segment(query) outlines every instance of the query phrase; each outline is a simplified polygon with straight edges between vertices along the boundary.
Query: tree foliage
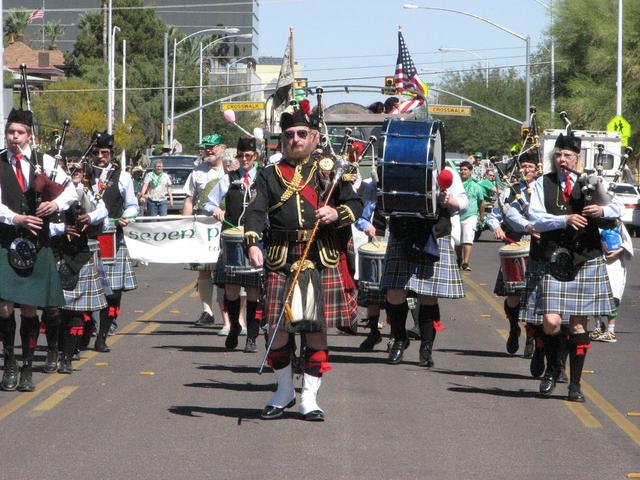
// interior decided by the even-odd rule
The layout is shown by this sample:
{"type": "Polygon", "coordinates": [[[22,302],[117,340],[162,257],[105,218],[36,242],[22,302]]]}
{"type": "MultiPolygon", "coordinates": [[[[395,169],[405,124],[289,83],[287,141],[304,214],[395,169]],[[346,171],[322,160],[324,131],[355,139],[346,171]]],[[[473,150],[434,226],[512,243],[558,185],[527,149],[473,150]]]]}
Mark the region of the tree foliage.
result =
{"type": "MultiPolygon", "coordinates": [[[[488,89],[486,86],[484,70],[479,65],[479,70],[463,72],[451,72],[446,74],[442,83],[444,90],[459,94],[517,119],[522,119],[524,112],[524,82],[514,69],[506,70],[491,70],[488,89]]],[[[473,106],[472,117],[447,117],[443,119],[446,127],[446,140],[447,150],[470,153],[480,150],[488,156],[506,154],[519,137],[519,125],[473,106]]],[[[459,104],[459,100],[441,93],[438,101],[442,104],[459,104]]]]}
{"type": "Polygon", "coordinates": [[[19,9],[8,13],[4,19],[4,35],[7,43],[10,44],[23,39],[25,29],[28,23],[29,15],[29,11],[24,9],[19,9]]]}
{"type": "MultiPolygon", "coordinates": [[[[576,128],[604,130],[608,121],[616,114],[617,40],[617,3],[609,0],[563,0],[557,3],[552,32],[556,38],[557,74],[558,109],[566,110],[576,128]]],[[[640,59],[637,54],[638,45],[640,41],[640,1],[625,0],[623,10],[623,99],[623,114],[635,129],[632,133],[632,143],[637,143],[640,138],[638,131],[640,124],[640,59]]]]}

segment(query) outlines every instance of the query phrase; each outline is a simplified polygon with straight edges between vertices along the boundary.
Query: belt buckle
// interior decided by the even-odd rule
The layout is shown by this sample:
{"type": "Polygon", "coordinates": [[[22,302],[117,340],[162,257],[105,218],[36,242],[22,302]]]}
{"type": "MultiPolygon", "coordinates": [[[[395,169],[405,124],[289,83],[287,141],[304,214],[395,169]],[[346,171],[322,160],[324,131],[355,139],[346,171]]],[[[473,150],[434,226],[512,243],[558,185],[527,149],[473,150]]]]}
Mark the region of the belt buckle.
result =
{"type": "Polygon", "coordinates": [[[303,242],[307,241],[307,234],[306,236],[307,231],[305,230],[297,230],[296,233],[297,233],[297,237],[296,241],[299,242],[303,242]]]}

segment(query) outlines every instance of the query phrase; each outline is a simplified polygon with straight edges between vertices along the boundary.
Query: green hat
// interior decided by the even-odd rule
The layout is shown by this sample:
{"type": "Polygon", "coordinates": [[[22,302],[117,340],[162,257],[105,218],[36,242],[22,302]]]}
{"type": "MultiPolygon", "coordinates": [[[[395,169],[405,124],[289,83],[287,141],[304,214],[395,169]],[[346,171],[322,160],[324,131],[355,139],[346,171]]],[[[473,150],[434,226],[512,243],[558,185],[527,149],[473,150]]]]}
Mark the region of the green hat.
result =
{"type": "Polygon", "coordinates": [[[483,155],[482,152],[478,151],[476,152],[475,152],[473,156],[475,157],[482,158],[483,155]]]}
{"type": "Polygon", "coordinates": [[[204,147],[213,147],[219,145],[224,144],[224,140],[222,136],[219,134],[215,133],[204,137],[201,142],[204,147]]]}

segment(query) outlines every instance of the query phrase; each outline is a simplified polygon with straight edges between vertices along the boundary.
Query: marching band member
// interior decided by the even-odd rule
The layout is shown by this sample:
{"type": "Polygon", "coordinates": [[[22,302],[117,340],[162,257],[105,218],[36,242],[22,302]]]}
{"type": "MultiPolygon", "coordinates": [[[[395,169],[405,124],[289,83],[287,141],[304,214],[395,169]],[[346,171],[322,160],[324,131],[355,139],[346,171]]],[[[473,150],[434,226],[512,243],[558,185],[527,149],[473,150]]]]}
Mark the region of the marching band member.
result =
{"type": "MultiPolygon", "coordinates": [[[[421,342],[419,357],[419,365],[429,368],[433,367],[432,350],[437,330],[441,330],[438,298],[461,298],[465,295],[452,243],[450,216],[452,212],[465,211],[469,205],[466,193],[458,175],[452,174],[453,182],[449,189],[440,191],[439,200],[441,208],[438,220],[431,220],[392,216],[389,222],[390,235],[385,260],[384,271],[381,288],[386,289],[386,313],[391,325],[391,336],[395,339],[389,351],[388,362],[392,364],[399,364],[409,343],[406,328],[406,319],[408,311],[407,290],[418,295],[420,304],[419,319],[421,342]]],[[[451,172],[451,166],[444,167],[451,172]]]]}
{"type": "Polygon", "coordinates": [[[590,338],[586,331],[587,316],[609,315],[615,307],[603,256],[598,225],[605,225],[619,218],[625,207],[615,198],[606,206],[589,204],[580,188],[574,188],[579,177],[574,172],[582,172],[581,141],[577,136],[560,134],[555,144],[552,171],[535,181],[530,208],[530,220],[537,231],[541,232],[541,247],[545,271],[536,290],[536,309],[543,314],[543,327],[545,335],[545,354],[547,361],[547,368],[540,385],[540,394],[549,397],[553,391],[560,371],[560,328],[563,317],[568,317],[570,332],[568,341],[570,368],[570,378],[568,400],[581,402],[585,400],[580,388],[581,375],[587,351],[590,346],[590,338]]]}
{"type": "Polygon", "coordinates": [[[362,202],[345,178],[337,179],[335,190],[327,205],[320,207],[324,195],[330,188],[330,176],[334,162],[327,158],[318,160],[311,156],[318,144],[320,137],[317,117],[296,109],[293,113],[283,112],[281,120],[284,159],[279,163],[261,170],[256,179],[255,195],[247,209],[245,223],[245,241],[248,256],[253,266],[266,268],[266,292],[265,313],[275,337],[268,358],[270,366],[274,369],[278,388],[262,412],[262,418],[269,419],[281,416],[285,408],[294,406],[296,399],[292,376],[290,331],[303,332],[306,339],[305,360],[300,408],[300,412],[307,421],[324,421],[324,413],[317,403],[317,396],[323,374],[329,370],[326,329],[331,327],[351,324],[351,317],[340,269],[340,253],[336,243],[337,229],[348,228],[361,215],[362,202]],[[309,246],[310,250],[302,275],[305,281],[293,286],[300,294],[296,305],[292,306],[298,321],[282,323],[276,331],[277,320],[287,310],[283,303],[293,273],[297,268],[316,221],[320,224],[315,243],[309,246]],[[268,247],[264,257],[258,243],[268,218],[268,247]]]}
{"type": "MultiPolygon", "coordinates": [[[[240,138],[237,143],[236,159],[240,162],[240,168],[224,175],[210,193],[204,207],[205,212],[213,215],[218,221],[222,222],[222,230],[239,226],[251,195],[251,191],[257,172],[255,164],[258,158],[255,138],[240,138]],[[224,202],[224,209],[220,208],[224,202]]],[[[225,343],[226,348],[235,349],[238,343],[238,337],[242,329],[240,322],[241,301],[240,296],[241,287],[245,288],[247,294],[246,311],[247,338],[244,351],[250,353],[257,352],[256,340],[259,334],[260,326],[256,316],[259,301],[261,296],[262,280],[262,273],[238,273],[225,271],[226,266],[221,258],[217,265],[214,277],[214,283],[225,290],[225,302],[231,325],[225,343]]]]}
{"type": "Polygon", "coordinates": [[[36,308],[61,307],[65,303],[61,285],[50,243],[49,226],[49,217],[53,214],[67,210],[77,198],[75,190],[69,182],[58,197],[51,201],[39,201],[41,193],[36,192],[38,169],[49,178],[55,169],[55,182],[63,186],[68,177],[51,156],[31,150],[33,120],[31,112],[13,109],[8,116],[5,132],[5,142],[7,149],[0,154],[0,333],[4,349],[4,372],[0,387],[4,390],[34,391],[35,387],[32,378],[32,364],[39,334],[39,323],[36,308]],[[20,332],[23,358],[18,383],[18,368],[14,352],[16,323],[14,309],[15,303],[20,304],[21,314],[20,332]]]}
{"type": "MultiPolygon", "coordinates": [[[[183,207],[182,215],[195,215],[201,211],[209,194],[224,174],[224,170],[222,162],[223,154],[226,147],[222,136],[214,133],[202,139],[205,152],[203,160],[191,173],[187,179],[184,189],[186,196],[183,207]]],[[[215,269],[215,264],[189,264],[187,268],[198,271],[197,288],[203,311],[194,325],[198,326],[212,326],[215,322],[213,315],[213,294],[212,273],[215,269]]]]}
{"type": "Polygon", "coordinates": [[[95,198],[87,187],[83,186],[84,170],[84,163],[76,162],[68,162],[67,169],[79,199],[74,208],[67,211],[62,223],[51,224],[53,246],[61,260],[58,269],[62,281],[65,304],[61,312],[61,324],[50,333],[51,323],[46,323],[46,333],[49,350],[45,367],[46,374],[56,371],[65,374],[72,374],[72,358],[77,349],[85,327],[86,318],[93,312],[99,312],[107,307],[107,301],[97,267],[94,261],[94,254],[97,250],[97,241],[89,238],[100,230],[100,226],[109,215],[103,200],[95,198]],[[58,367],[58,330],[61,326],[62,333],[61,358],[58,367]]]}
{"type": "Polygon", "coordinates": [[[120,313],[121,307],[122,291],[129,291],[137,288],[137,282],[131,259],[124,241],[123,227],[127,225],[130,219],[135,218],[139,212],[139,207],[137,199],[134,193],[133,182],[130,174],[118,167],[112,163],[114,136],[104,132],[95,136],[95,143],[91,153],[93,158],[92,172],[88,174],[89,185],[94,195],[100,193],[108,212],[108,217],[104,224],[115,223],[116,229],[116,254],[114,263],[104,263],[107,281],[112,292],[107,295],[108,306],[100,311],[100,324],[94,347],[95,351],[104,352],[111,351],[105,342],[111,325],[115,323],[120,313]]]}
{"type": "MultiPolygon", "coordinates": [[[[378,236],[384,236],[384,231],[386,227],[386,221],[382,215],[376,211],[377,199],[377,181],[372,178],[362,182],[362,196],[364,203],[364,208],[361,216],[355,223],[356,228],[366,234],[372,241],[378,236]]],[[[369,351],[373,350],[374,346],[382,341],[382,336],[378,326],[380,314],[380,310],[384,307],[385,299],[385,293],[381,290],[370,290],[359,284],[358,293],[358,305],[365,307],[367,310],[367,325],[370,330],[366,338],[360,345],[360,350],[365,351],[369,351]]]]}
{"type": "MultiPolygon", "coordinates": [[[[511,189],[506,189],[486,219],[486,224],[493,233],[496,239],[507,241],[519,241],[523,235],[539,236],[527,218],[523,205],[528,205],[528,186],[537,178],[537,161],[528,152],[518,157],[522,174],[521,181],[511,189]],[[517,200],[515,192],[518,196],[517,200]]],[[[504,281],[501,267],[498,272],[493,294],[506,297],[504,303],[504,311],[510,325],[509,335],[506,344],[507,353],[514,354],[519,350],[519,339],[521,331],[519,324],[519,314],[523,289],[507,286],[504,281]]],[[[527,328],[526,342],[523,358],[531,358],[534,352],[534,338],[531,328],[527,328]]]]}

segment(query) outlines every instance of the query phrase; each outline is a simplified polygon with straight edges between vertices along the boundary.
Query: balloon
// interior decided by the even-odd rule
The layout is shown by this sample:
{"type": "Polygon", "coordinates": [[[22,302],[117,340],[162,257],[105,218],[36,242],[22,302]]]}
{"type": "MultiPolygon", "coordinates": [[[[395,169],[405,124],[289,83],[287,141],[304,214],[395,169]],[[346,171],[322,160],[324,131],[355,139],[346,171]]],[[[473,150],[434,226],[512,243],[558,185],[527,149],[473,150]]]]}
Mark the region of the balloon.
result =
{"type": "Polygon", "coordinates": [[[231,123],[235,123],[236,121],[235,112],[232,110],[225,110],[223,114],[223,115],[225,119],[226,120],[231,123]]]}
{"type": "Polygon", "coordinates": [[[449,188],[452,184],[453,180],[453,176],[451,172],[448,170],[444,169],[440,171],[440,172],[437,179],[438,185],[439,186],[441,190],[445,190],[449,188]]]}
{"type": "Polygon", "coordinates": [[[253,129],[253,137],[257,140],[259,141],[264,139],[264,132],[262,128],[257,127],[253,129]]]}

